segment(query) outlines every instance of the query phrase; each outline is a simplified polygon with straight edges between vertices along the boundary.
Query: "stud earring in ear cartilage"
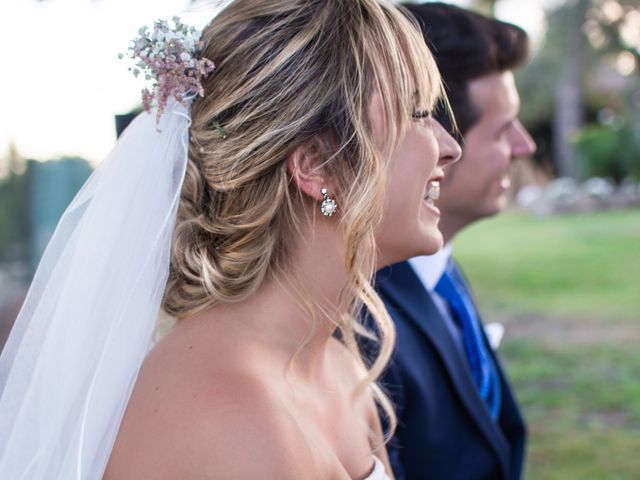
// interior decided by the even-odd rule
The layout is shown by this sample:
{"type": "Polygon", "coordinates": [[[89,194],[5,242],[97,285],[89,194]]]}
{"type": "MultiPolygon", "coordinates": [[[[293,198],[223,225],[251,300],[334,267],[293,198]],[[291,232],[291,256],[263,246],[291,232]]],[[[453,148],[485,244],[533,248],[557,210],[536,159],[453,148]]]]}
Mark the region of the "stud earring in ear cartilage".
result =
{"type": "Polygon", "coordinates": [[[323,196],[323,201],[321,205],[321,211],[323,215],[330,217],[336,212],[337,206],[335,200],[330,197],[327,192],[327,188],[321,188],[320,192],[323,196]]]}

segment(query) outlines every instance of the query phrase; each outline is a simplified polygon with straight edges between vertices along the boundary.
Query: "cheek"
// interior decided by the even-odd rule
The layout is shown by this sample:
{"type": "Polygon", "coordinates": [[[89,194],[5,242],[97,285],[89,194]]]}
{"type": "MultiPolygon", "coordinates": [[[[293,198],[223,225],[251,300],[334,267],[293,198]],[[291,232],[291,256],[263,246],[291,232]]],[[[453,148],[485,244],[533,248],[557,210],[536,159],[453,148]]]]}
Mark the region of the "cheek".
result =
{"type": "Polygon", "coordinates": [[[409,218],[415,218],[417,210],[419,206],[419,198],[424,189],[424,186],[420,187],[420,180],[421,176],[417,174],[408,167],[411,159],[406,157],[400,157],[393,160],[395,163],[390,167],[381,230],[387,234],[392,235],[400,229],[404,230],[409,226],[405,224],[409,218]]]}
{"type": "Polygon", "coordinates": [[[493,147],[490,151],[491,162],[495,169],[504,171],[505,169],[509,168],[511,161],[511,147],[507,141],[501,141],[491,146],[493,147]]]}
{"type": "Polygon", "coordinates": [[[427,181],[432,174],[438,163],[438,154],[437,145],[431,129],[423,126],[410,130],[389,163],[386,206],[385,213],[387,218],[383,221],[388,225],[393,224],[398,225],[406,219],[415,219],[417,214],[421,207],[421,203],[424,195],[427,181]]]}
{"type": "Polygon", "coordinates": [[[468,169],[467,174],[478,177],[478,179],[483,178],[488,181],[493,178],[502,176],[509,169],[510,163],[509,149],[500,143],[496,143],[488,146],[488,148],[478,152],[468,164],[468,169]]]}
{"type": "Polygon", "coordinates": [[[396,228],[397,224],[402,222],[403,214],[407,211],[408,198],[407,181],[405,177],[401,176],[399,171],[394,175],[392,171],[392,176],[388,184],[387,193],[383,218],[383,226],[384,230],[396,228]]]}
{"type": "Polygon", "coordinates": [[[438,145],[431,129],[426,127],[422,127],[418,130],[414,130],[409,133],[400,147],[394,160],[393,170],[393,174],[398,177],[398,183],[409,189],[424,188],[426,181],[433,173],[438,164],[439,157],[438,150],[438,145]]]}
{"type": "Polygon", "coordinates": [[[392,159],[389,171],[388,191],[389,205],[397,207],[403,205],[409,202],[419,190],[423,190],[426,181],[427,171],[422,164],[424,163],[421,157],[417,152],[405,149],[399,151],[397,156],[392,159]]]}

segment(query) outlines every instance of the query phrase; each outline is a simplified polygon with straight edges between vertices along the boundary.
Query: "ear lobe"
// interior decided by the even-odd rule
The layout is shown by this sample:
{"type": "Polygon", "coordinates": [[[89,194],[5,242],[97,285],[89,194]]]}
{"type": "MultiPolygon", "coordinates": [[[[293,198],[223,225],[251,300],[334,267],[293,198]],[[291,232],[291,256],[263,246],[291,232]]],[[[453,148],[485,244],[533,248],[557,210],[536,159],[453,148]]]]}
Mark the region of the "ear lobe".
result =
{"type": "Polygon", "coordinates": [[[315,200],[322,201],[323,197],[320,189],[325,188],[331,191],[331,186],[326,174],[325,169],[321,167],[324,160],[318,147],[315,141],[311,140],[298,147],[292,152],[287,160],[287,171],[293,183],[307,196],[315,200]]]}

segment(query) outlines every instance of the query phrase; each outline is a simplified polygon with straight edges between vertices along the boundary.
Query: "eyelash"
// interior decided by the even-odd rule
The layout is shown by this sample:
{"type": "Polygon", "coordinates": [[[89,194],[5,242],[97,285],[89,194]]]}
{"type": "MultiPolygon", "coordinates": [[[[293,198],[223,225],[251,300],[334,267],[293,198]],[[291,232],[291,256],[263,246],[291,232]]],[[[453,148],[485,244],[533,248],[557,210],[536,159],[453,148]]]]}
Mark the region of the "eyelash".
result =
{"type": "Polygon", "coordinates": [[[417,110],[413,112],[412,117],[413,119],[417,120],[429,118],[431,116],[431,112],[426,110],[422,110],[422,111],[417,110]]]}

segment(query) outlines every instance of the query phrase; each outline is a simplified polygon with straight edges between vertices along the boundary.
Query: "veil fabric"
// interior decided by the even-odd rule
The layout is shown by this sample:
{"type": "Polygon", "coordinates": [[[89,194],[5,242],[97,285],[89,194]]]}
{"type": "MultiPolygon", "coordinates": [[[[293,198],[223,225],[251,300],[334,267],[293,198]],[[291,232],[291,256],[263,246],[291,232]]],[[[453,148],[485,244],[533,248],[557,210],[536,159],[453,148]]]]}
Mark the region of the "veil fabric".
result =
{"type": "Polygon", "coordinates": [[[102,477],[127,403],[144,356],[147,352],[168,276],[171,240],[187,161],[190,106],[171,101],[157,125],[155,111],[139,115],[126,130],[112,151],[87,181],[63,215],[38,267],[27,297],[0,358],[0,479],[97,479],[102,477]]]}

